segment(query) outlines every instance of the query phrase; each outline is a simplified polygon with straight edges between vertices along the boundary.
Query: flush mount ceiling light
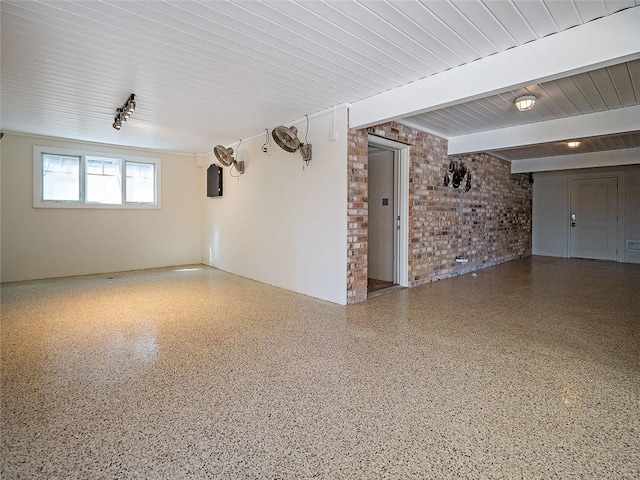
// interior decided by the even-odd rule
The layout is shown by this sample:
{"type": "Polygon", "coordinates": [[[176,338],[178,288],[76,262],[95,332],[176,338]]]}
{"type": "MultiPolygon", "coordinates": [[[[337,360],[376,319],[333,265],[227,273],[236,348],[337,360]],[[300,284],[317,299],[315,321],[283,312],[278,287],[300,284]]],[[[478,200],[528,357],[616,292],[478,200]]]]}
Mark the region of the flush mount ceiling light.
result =
{"type": "Polygon", "coordinates": [[[581,142],[579,141],[569,141],[566,143],[567,147],[574,149],[579,147],[581,144],[581,142]]]}
{"type": "Polygon", "coordinates": [[[226,148],[221,145],[216,145],[214,148],[214,154],[217,159],[219,163],[226,167],[233,167],[240,175],[244,173],[245,170],[244,165],[244,161],[239,162],[235,159],[233,155],[234,151],[232,148],[226,148]]]}
{"type": "Polygon", "coordinates": [[[120,130],[122,126],[122,123],[127,121],[131,116],[135,110],[136,106],[135,98],[135,94],[132,93],[122,107],[117,109],[113,124],[113,129],[120,130]]]}
{"type": "Polygon", "coordinates": [[[518,110],[522,112],[527,111],[532,109],[537,99],[535,95],[524,95],[516,98],[514,101],[514,105],[518,110]]]}
{"type": "MultiPolygon", "coordinates": [[[[312,156],[312,146],[307,143],[301,143],[297,135],[298,131],[296,127],[277,126],[272,131],[272,136],[277,145],[284,150],[290,153],[295,153],[298,149],[303,157],[303,161],[308,164],[311,160],[312,156]]],[[[308,132],[308,116],[307,118],[307,134],[308,132]]],[[[305,142],[306,140],[306,134],[305,136],[305,142]]]]}

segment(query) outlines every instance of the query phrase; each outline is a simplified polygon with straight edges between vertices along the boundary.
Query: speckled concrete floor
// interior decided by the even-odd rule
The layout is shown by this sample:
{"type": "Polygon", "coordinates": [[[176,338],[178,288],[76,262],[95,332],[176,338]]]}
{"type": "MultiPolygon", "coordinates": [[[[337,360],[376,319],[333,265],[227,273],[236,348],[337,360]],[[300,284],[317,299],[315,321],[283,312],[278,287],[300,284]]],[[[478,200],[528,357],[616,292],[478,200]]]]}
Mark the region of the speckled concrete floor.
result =
{"type": "Polygon", "coordinates": [[[2,285],[2,376],[2,478],[154,479],[207,478],[540,478],[637,479],[640,475],[640,266],[538,257],[514,262],[414,289],[395,292],[345,308],[203,267],[178,271],[170,269],[2,285]]]}

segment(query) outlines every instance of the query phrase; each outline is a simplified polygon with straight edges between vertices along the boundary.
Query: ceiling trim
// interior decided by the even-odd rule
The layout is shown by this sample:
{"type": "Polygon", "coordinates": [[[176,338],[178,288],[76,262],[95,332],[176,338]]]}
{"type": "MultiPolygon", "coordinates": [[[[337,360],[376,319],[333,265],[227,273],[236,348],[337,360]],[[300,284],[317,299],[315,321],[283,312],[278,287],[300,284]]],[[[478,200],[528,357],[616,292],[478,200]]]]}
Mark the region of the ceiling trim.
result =
{"type": "Polygon", "coordinates": [[[87,140],[61,136],[24,132],[12,130],[1,130],[6,135],[8,135],[40,140],[43,142],[68,142],[95,147],[112,149],[117,152],[122,152],[123,150],[138,151],[142,153],[148,153],[158,155],[174,155],[191,157],[195,158],[197,154],[192,152],[167,149],[156,147],[132,146],[120,143],[112,143],[93,140],[87,140]]]}
{"type": "Polygon", "coordinates": [[[448,155],[457,155],[484,151],[501,150],[545,143],[566,141],[567,140],[626,133],[640,130],[640,105],[635,106],[552,120],[527,124],[452,137],[448,140],[448,155]]]}
{"type": "Polygon", "coordinates": [[[640,164],[640,148],[631,148],[629,149],[623,149],[585,153],[581,154],[572,154],[511,161],[511,173],[522,173],[576,169],[587,168],[640,164]]]}
{"type": "Polygon", "coordinates": [[[640,58],[640,7],[634,7],[496,54],[350,104],[350,128],[359,129],[405,117],[419,114],[460,103],[542,82],[556,79],[640,58]]]}

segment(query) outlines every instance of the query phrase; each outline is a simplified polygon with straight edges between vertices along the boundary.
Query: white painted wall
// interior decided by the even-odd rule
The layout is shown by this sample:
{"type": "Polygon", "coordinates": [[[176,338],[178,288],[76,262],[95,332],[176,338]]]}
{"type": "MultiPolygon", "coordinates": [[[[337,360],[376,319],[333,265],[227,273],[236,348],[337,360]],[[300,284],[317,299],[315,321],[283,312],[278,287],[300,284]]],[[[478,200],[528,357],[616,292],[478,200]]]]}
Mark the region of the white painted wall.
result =
{"type": "Polygon", "coordinates": [[[640,252],[626,252],[626,240],[640,240],[640,164],[616,167],[544,172],[534,173],[533,204],[533,242],[532,251],[534,255],[569,257],[568,241],[569,237],[569,190],[568,186],[570,178],[619,175],[623,183],[618,185],[619,199],[619,261],[631,263],[640,263],[640,252]]]}
{"type": "MultiPolygon", "coordinates": [[[[640,240],[640,166],[630,167],[625,168],[626,186],[625,192],[626,196],[626,211],[625,226],[626,234],[625,243],[627,239],[634,240],[640,240]]],[[[626,261],[630,263],[640,263],[640,252],[630,252],[626,251],[626,261]]]]}
{"type": "MultiPolygon", "coordinates": [[[[271,156],[264,155],[260,149],[264,141],[263,135],[242,143],[236,158],[245,161],[246,173],[237,179],[230,177],[228,168],[224,169],[223,197],[203,199],[203,262],[226,271],[287,289],[341,304],[346,304],[347,212],[347,116],[345,107],[337,110],[338,140],[329,140],[333,126],[333,111],[311,118],[308,139],[313,148],[313,159],[304,169],[300,153],[287,153],[273,143],[271,156]]],[[[200,184],[206,184],[206,167],[215,160],[212,156],[200,169],[200,184]]],[[[305,121],[295,123],[303,142],[306,126],[305,121]]]]}
{"type": "Polygon", "coordinates": [[[2,253],[1,255],[2,249],[2,220],[1,222],[2,216],[2,147],[3,143],[1,138],[0,140],[0,284],[2,281],[2,253]]]}
{"type": "Polygon", "coordinates": [[[539,173],[534,173],[532,208],[532,251],[533,255],[568,257],[568,231],[566,227],[566,215],[563,210],[567,201],[565,197],[569,194],[565,190],[565,180],[563,174],[539,173]]]}
{"type": "Polygon", "coordinates": [[[167,266],[200,263],[202,198],[205,188],[200,181],[201,169],[196,168],[194,156],[170,154],[162,152],[125,149],[57,139],[6,134],[2,141],[1,236],[2,282],[130,270],[167,266]],[[162,209],[153,210],[83,209],[53,209],[33,207],[33,145],[39,145],[97,152],[162,158],[162,209]]]}

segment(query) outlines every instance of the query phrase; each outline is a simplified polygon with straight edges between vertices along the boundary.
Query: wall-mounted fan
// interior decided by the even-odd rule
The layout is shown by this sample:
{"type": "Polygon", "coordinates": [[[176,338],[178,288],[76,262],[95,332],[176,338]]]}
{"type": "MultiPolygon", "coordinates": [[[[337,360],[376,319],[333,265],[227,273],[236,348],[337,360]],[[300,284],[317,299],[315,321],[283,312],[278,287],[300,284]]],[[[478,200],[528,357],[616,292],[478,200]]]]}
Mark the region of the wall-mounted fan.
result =
{"type": "Polygon", "coordinates": [[[277,126],[272,131],[272,136],[277,145],[287,152],[293,153],[299,150],[303,158],[306,163],[310,162],[312,157],[312,148],[311,144],[305,144],[301,143],[297,135],[298,131],[296,127],[277,126]]]}
{"type": "Polygon", "coordinates": [[[226,148],[221,145],[216,145],[214,148],[214,154],[217,159],[219,163],[226,167],[233,167],[239,174],[243,174],[245,170],[244,165],[244,161],[239,162],[235,159],[233,155],[234,151],[232,148],[226,148]]]}

